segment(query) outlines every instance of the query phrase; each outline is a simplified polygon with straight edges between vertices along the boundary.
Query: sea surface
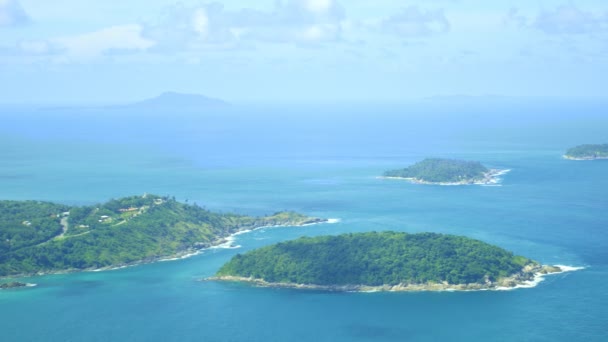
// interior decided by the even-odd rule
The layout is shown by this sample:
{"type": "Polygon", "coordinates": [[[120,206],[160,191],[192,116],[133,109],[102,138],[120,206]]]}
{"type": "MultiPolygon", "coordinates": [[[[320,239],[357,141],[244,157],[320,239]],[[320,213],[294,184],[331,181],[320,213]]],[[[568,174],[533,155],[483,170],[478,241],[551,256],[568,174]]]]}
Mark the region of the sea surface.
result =
{"type": "Polygon", "coordinates": [[[235,249],[212,249],[189,259],[156,263],[111,271],[43,276],[21,279],[39,285],[33,288],[0,291],[0,333],[2,341],[261,341],[608,341],[608,160],[581,162],[563,160],[562,155],[567,148],[581,143],[608,143],[608,104],[601,101],[534,100],[530,101],[468,101],[376,106],[240,106],[197,113],[163,112],[143,113],[133,109],[17,108],[0,110],[0,199],[33,199],[88,205],[124,196],[148,193],[171,196],[218,211],[262,215],[289,209],[314,216],[339,219],[338,223],[296,227],[266,228],[236,236],[235,249]],[[260,288],[242,284],[201,281],[238,253],[296,237],[374,231],[435,232],[463,235],[488,242],[545,263],[584,267],[578,271],[549,276],[535,288],[504,291],[415,293],[339,293],[260,288]],[[447,157],[477,160],[490,167],[511,170],[497,186],[429,186],[376,178],[386,170],[404,167],[427,157],[447,157]]]}

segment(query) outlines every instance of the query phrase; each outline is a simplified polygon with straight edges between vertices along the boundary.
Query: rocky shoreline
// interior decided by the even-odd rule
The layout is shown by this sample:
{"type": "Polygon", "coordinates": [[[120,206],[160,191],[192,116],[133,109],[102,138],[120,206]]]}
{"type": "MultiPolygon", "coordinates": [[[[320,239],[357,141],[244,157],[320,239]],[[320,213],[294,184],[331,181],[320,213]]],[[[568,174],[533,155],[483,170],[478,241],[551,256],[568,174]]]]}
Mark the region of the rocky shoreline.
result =
{"type": "Polygon", "coordinates": [[[32,284],[20,282],[13,281],[15,282],[1,283],[0,284],[0,290],[13,289],[18,288],[35,286],[35,284],[32,284]]]}
{"type": "Polygon", "coordinates": [[[493,290],[495,291],[534,287],[547,275],[563,273],[574,269],[568,269],[562,266],[555,266],[535,264],[529,264],[524,267],[521,272],[494,282],[488,280],[484,283],[458,284],[450,284],[446,282],[440,283],[412,284],[384,285],[379,286],[359,285],[322,285],[287,283],[278,283],[266,282],[265,280],[245,277],[229,276],[212,277],[204,280],[211,281],[244,282],[263,287],[326,291],[339,292],[410,292],[433,291],[476,291],[493,290]]]}
{"type": "Polygon", "coordinates": [[[27,274],[19,274],[2,277],[0,279],[6,279],[23,278],[37,276],[65,274],[83,272],[98,272],[115,270],[163,261],[170,261],[184,259],[195,256],[206,250],[213,248],[230,248],[230,246],[224,247],[221,246],[232,242],[231,237],[251,231],[271,227],[301,227],[315,224],[328,223],[329,219],[315,218],[310,218],[302,222],[288,222],[281,224],[269,226],[269,225],[249,227],[241,227],[229,235],[220,237],[210,243],[198,243],[191,247],[185,249],[169,255],[151,257],[133,262],[114,265],[98,268],[74,269],[69,269],[53,271],[46,271],[27,274]]]}
{"type": "Polygon", "coordinates": [[[568,160],[581,161],[603,160],[604,160],[608,159],[608,157],[589,156],[585,157],[575,157],[567,155],[564,155],[563,158],[568,160]]]}
{"type": "Polygon", "coordinates": [[[467,179],[457,182],[432,182],[417,178],[395,177],[389,177],[385,176],[380,178],[391,179],[406,180],[410,182],[415,184],[432,185],[451,186],[468,185],[494,185],[499,183],[501,179],[499,177],[509,172],[511,170],[492,169],[485,173],[484,174],[482,180],[476,179],[467,179]]]}

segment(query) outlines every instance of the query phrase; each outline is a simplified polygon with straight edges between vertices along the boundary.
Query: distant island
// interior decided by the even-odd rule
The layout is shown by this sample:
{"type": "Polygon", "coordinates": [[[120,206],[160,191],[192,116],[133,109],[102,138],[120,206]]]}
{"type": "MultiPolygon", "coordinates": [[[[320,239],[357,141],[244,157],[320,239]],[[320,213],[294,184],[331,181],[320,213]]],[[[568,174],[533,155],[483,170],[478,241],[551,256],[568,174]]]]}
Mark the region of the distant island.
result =
{"type": "Polygon", "coordinates": [[[571,148],[565,153],[564,158],[572,160],[589,160],[604,159],[608,159],[608,144],[584,144],[586,145],[581,145],[571,148]]]}
{"type": "Polygon", "coordinates": [[[291,212],[280,212],[264,217],[253,217],[227,213],[213,213],[194,204],[180,203],[173,198],[149,195],[122,198],[91,206],[73,206],[37,201],[0,201],[0,277],[114,268],[171,258],[180,258],[194,254],[203,249],[229,242],[229,237],[233,234],[261,227],[281,225],[296,226],[327,221],[291,212]]]}
{"type": "Polygon", "coordinates": [[[194,111],[215,108],[220,108],[229,107],[228,103],[219,99],[207,97],[199,94],[190,94],[174,92],[166,92],[155,97],[138,102],[121,106],[113,107],[120,109],[120,108],[156,111],[194,111]]]}
{"type": "Polygon", "coordinates": [[[464,237],[431,233],[410,234],[395,232],[371,232],[333,236],[307,237],[280,243],[237,255],[224,265],[211,280],[247,282],[262,286],[339,291],[429,291],[452,290],[494,290],[527,287],[544,274],[558,273],[564,271],[558,266],[544,266],[534,261],[480,241],[464,237]]]}
{"type": "Polygon", "coordinates": [[[449,159],[429,158],[404,169],[386,171],[383,176],[387,178],[405,179],[418,184],[455,185],[465,185],[476,184],[480,185],[495,184],[499,182],[499,177],[510,170],[488,169],[479,162],[449,159]]]}

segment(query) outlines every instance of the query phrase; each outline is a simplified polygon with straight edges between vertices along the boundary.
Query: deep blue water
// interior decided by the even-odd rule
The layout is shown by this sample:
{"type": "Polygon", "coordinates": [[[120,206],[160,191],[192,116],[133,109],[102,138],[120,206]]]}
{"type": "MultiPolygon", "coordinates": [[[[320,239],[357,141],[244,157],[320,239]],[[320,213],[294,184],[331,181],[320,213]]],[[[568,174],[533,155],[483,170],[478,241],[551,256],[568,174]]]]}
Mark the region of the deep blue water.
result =
{"type": "Polygon", "coordinates": [[[74,204],[89,204],[143,192],[171,195],[217,210],[259,215],[287,209],[327,218],[340,218],[340,223],[300,227],[263,229],[237,237],[238,250],[211,250],[190,259],[139,266],[115,271],[46,276],[26,279],[39,285],[35,288],[0,292],[0,329],[3,341],[432,341],[608,341],[608,199],[608,161],[574,162],[560,158],[566,148],[580,143],[607,143],[608,106],[601,103],[559,103],[428,105],[352,108],[239,108],[201,115],[128,113],[119,111],[59,109],[52,111],[17,110],[0,114],[0,199],[42,199],[74,204]],[[549,277],[536,288],[502,292],[430,293],[335,293],[256,288],[245,285],[198,281],[211,275],[236,253],[304,235],[333,234],[371,230],[428,231],[465,235],[489,242],[548,264],[584,266],[584,270],[549,277]],[[428,156],[451,157],[479,160],[488,166],[511,169],[500,187],[469,186],[465,187],[424,186],[375,178],[387,169],[405,166],[428,156]]]}

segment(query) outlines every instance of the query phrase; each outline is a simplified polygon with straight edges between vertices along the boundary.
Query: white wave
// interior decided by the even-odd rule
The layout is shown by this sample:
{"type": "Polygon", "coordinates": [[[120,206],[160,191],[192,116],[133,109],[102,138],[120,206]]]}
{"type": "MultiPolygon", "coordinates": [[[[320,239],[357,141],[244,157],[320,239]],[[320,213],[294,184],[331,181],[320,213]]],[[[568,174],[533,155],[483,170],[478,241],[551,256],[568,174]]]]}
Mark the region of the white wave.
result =
{"type": "Polygon", "coordinates": [[[200,251],[196,251],[191,253],[182,255],[177,257],[161,259],[157,261],[162,262],[163,262],[180,260],[192,257],[197,255],[200,254],[200,251]]]}
{"type": "Polygon", "coordinates": [[[511,169],[506,169],[504,170],[499,171],[493,176],[501,176],[506,174],[512,171],[511,169]]]}
{"type": "Polygon", "coordinates": [[[210,249],[233,249],[242,247],[240,246],[236,246],[234,245],[235,237],[236,234],[233,234],[231,235],[225,239],[225,242],[221,244],[214,246],[208,248],[210,249]]]}
{"type": "Polygon", "coordinates": [[[337,218],[332,218],[328,219],[326,223],[331,224],[333,224],[341,222],[341,219],[337,218]]]}
{"type": "Polygon", "coordinates": [[[560,268],[562,271],[553,273],[545,274],[536,273],[533,280],[523,282],[523,284],[516,285],[515,287],[497,287],[496,290],[499,291],[503,291],[514,290],[520,288],[531,288],[535,287],[545,280],[545,277],[559,274],[581,270],[585,269],[585,267],[570,266],[560,265],[553,265],[560,268]]]}
{"type": "Polygon", "coordinates": [[[585,267],[580,267],[561,265],[554,265],[562,270],[562,272],[554,273],[555,274],[563,273],[568,272],[576,271],[585,269],[585,267]]]}

